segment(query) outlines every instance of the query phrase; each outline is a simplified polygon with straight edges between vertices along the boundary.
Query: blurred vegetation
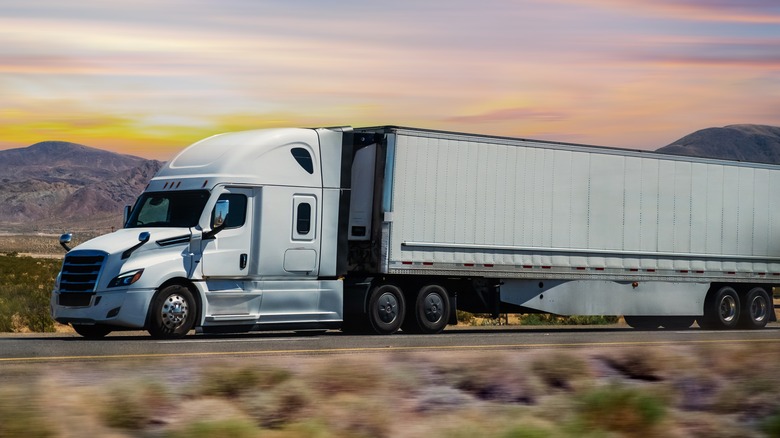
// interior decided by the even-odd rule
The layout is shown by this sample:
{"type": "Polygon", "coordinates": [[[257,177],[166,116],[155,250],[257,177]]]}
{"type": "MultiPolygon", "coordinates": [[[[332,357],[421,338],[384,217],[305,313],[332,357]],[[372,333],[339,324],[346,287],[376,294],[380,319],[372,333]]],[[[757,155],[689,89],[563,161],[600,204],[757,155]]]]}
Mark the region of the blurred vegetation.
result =
{"type": "Polygon", "coordinates": [[[27,386],[13,386],[5,385],[0,388],[0,438],[24,437],[37,438],[43,438],[55,436],[53,429],[46,421],[46,414],[39,405],[40,395],[38,391],[27,386]]]}
{"type": "Polygon", "coordinates": [[[54,322],[50,316],[50,298],[56,277],[61,266],[61,261],[54,259],[23,257],[13,253],[0,256],[0,332],[54,332],[54,322]]]}
{"type": "Polygon", "coordinates": [[[662,435],[658,427],[667,414],[668,402],[662,397],[650,390],[619,384],[610,385],[594,388],[581,395],[578,400],[577,413],[582,424],[582,430],[599,430],[617,432],[624,436],[646,437],[647,436],[662,435]]]}
{"type": "Polygon", "coordinates": [[[780,385],[772,383],[780,370],[780,343],[768,342],[760,344],[672,345],[636,348],[583,348],[474,352],[462,351],[439,354],[428,352],[394,352],[366,355],[343,354],[323,356],[220,358],[177,358],[131,362],[92,362],[88,367],[63,365],[31,367],[27,364],[0,368],[0,438],[16,436],[283,437],[391,437],[395,436],[528,438],[555,437],[663,437],[703,436],[744,437],[780,436],[780,385]]]}

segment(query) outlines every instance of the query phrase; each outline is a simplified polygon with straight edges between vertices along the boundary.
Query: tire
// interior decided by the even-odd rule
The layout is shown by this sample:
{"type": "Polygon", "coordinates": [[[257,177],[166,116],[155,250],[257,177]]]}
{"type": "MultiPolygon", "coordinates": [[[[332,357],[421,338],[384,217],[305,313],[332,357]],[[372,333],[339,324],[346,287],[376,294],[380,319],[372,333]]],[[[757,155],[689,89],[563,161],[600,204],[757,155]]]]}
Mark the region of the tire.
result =
{"type": "Polygon", "coordinates": [[[700,326],[705,329],[733,329],[737,327],[740,320],[741,306],[739,297],[736,291],[730,286],[724,286],[715,291],[710,293],[705,300],[703,317],[698,320],[700,326]]]}
{"type": "Polygon", "coordinates": [[[694,316],[667,316],[663,317],[658,317],[661,326],[666,329],[671,330],[682,330],[690,328],[696,319],[694,316]]]}
{"type": "Polygon", "coordinates": [[[450,301],[447,291],[442,287],[438,285],[426,285],[420,289],[415,299],[414,306],[409,309],[410,313],[407,317],[404,326],[404,330],[413,333],[417,333],[434,334],[442,332],[448,323],[450,312],[450,301]]]}
{"type": "Polygon", "coordinates": [[[374,287],[370,293],[368,309],[368,317],[371,327],[375,333],[384,335],[388,334],[392,334],[398,331],[405,317],[406,310],[403,294],[400,288],[391,284],[382,284],[374,287]]]}
{"type": "Polygon", "coordinates": [[[654,330],[658,329],[661,325],[660,318],[655,316],[636,316],[624,315],[624,319],[629,326],[635,329],[648,330],[654,330]]]}
{"type": "Polygon", "coordinates": [[[179,285],[172,285],[164,288],[157,293],[152,301],[150,308],[148,332],[155,338],[168,339],[182,338],[193,328],[197,312],[197,306],[191,291],[186,287],[179,285]]]}
{"type": "Polygon", "coordinates": [[[770,309],[773,309],[772,303],[767,292],[762,287],[754,287],[745,295],[744,303],[740,317],[739,327],[749,329],[759,329],[765,327],[770,318],[770,309]]]}
{"type": "Polygon", "coordinates": [[[90,339],[102,339],[112,331],[110,327],[101,325],[87,325],[73,324],[72,326],[77,333],[85,338],[90,339]]]}

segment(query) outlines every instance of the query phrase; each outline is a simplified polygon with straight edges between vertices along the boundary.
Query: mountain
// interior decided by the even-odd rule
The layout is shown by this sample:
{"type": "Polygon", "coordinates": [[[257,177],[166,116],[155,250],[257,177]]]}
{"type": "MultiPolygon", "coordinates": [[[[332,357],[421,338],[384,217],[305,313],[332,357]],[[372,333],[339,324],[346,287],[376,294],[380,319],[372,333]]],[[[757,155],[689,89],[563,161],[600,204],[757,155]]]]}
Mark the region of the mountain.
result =
{"type": "Polygon", "coordinates": [[[132,203],[163,163],[134,156],[119,154],[68,142],[48,141],[23,148],[0,151],[0,225],[6,231],[44,231],[57,233],[74,229],[109,231],[111,227],[121,226],[121,213],[123,206],[132,203]]]}
{"type": "MultiPolygon", "coordinates": [[[[67,231],[83,231],[99,234],[121,226],[121,212],[124,205],[130,205],[164,163],[158,161],[109,152],[73,143],[49,141],[23,148],[0,151],[0,231],[60,233],[67,231]]],[[[708,128],[695,132],[657,150],[662,153],[780,164],[780,127],[760,125],[732,125],[720,128],[708,128]]]]}
{"type": "Polygon", "coordinates": [[[731,125],[720,128],[715,127],[699,130],[659,149],[658,152],[680,155],[715,158],[755,162],[780,164],[780,127],[773,126],[741,124],[742,125],[731,125]]]}

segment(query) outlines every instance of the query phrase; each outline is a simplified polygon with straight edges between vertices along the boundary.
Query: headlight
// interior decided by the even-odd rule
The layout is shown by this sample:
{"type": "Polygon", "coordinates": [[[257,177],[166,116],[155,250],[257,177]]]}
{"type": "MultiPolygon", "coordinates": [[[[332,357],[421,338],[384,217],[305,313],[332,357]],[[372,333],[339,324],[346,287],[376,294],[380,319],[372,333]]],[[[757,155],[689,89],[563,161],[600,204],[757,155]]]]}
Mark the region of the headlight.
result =
{"type": "Polygon", "coordinates": [[[108,288],[118,287],[123,286],[128,286],[134,283],[139,280],[144,270],[143,269],[135,270],[123,273],[111,280],[112,281],[108,284],[108,288]]]}

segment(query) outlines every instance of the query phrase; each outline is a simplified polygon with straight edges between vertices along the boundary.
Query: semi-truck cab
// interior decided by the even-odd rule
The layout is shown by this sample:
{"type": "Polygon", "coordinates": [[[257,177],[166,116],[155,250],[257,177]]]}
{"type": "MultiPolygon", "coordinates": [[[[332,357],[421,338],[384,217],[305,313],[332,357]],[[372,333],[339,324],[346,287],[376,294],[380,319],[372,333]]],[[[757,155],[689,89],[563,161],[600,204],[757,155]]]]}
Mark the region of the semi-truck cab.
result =
{"type": "Polygon", "coordinates": [[[218,135],[196,143],[165,165],[127,213],[123,229],[92,239],[67,253],[52,296],[52,314],[56,321],[71,324],[79,334],[97,338],[117,329],[146,328],[156,337],[180,337],[194,327],[252,327],[259,324],[266,328],[320,329],[338,327],[342,321],[344,260],[339,267],[338,244],[346,245],[347,211],[339,207],[348,197],[349,170],[341,164],[343,155],[352,152],[352,147],[344,148],[345,134],[350,143],[354,137],[348,129],[334,128],[326,129],[278,129],[218,135]]]}

